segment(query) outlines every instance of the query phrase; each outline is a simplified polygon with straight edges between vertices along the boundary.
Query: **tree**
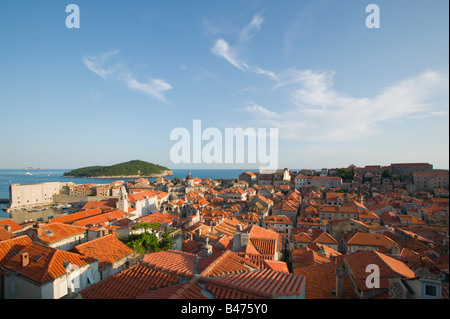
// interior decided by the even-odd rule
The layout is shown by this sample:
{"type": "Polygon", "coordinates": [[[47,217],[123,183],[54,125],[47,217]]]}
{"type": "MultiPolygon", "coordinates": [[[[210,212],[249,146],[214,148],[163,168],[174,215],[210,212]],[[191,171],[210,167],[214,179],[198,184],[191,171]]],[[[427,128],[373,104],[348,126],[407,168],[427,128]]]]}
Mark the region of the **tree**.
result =
{"type": "Polygon", "coordinates": [[[169,228],[167,226],[164,228],[164,232],[162,237],[159,243],[159,248],[162,250],[168,250],[172,248],[174,244],[174,242],[171,237],[169,232],[169,228]]]}
{"type": "Polygon", "coordinates": [[[355,174],[353,168],[350,170],[349,170],[345,168],[340,168],[336,174],[336,176],[341,177],[343,181],[353,181],[355,174]]]}
{"type": "Polygon", "coordinates": [[[388,170],[384,170],[382,174],[382,178],[391,178],[391,172],[388,170]]]}
{"type": "MultiPolygon", "coordinates": [[[[142,254],[156,252],[164,250],[168,250],[172,248],[174,244],[174,242],[170,235],[169,227],[168,229],[167,225],[164,229],[164,232],[160,241],[154,233],[146,231],[140,234],[136,235],[131,235],[127,244],[127,246],[133,249],[137,253],[142,254]]],[[[144,223],[138,226],[147,230],[148,228],[155,229],[156,225],[162,225],[157,223],[144,223]]]]}

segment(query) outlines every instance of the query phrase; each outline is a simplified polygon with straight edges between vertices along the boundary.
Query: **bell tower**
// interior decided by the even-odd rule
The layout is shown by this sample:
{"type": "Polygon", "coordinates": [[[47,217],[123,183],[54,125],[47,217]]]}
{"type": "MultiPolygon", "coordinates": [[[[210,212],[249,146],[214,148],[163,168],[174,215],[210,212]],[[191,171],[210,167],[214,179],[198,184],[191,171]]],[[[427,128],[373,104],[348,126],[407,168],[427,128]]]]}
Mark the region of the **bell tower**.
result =
{"type": "Polygon", "coordinates": [[[127,213],[128,211],[128,195],[124,186],[121,186],[119,190],[118,209],[119,209],[127,213]]]}

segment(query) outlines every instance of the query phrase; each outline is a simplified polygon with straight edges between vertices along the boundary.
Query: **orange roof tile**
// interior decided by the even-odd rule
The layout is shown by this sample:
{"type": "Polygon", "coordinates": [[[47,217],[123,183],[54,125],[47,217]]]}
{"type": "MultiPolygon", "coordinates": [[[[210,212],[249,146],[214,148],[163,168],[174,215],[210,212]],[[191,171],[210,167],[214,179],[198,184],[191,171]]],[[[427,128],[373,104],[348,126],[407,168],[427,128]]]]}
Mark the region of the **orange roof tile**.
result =
{"type": "Polygon", "coordinates": [[[191,279],[190,281],[181,283],[175,284],[171,286],[154,290],[146,291],[136,297],[136,299],[184,299],[182,300],[191,299],[208,299],[202,292],[203,288],[199,285],[195,279],[191,279]]]}
{"type": "Polygon", "coordinates": [[[156,192],[150,191],[145,191],[141,192],[132,194],[129,195],[128,200],[130,203],[134,203],[140,201],[153,197],[157,196],[156,192]]]}
{"type": "Polygon", "coordinates": [[[95,208],[99,208],[103,210],[107,210],[116,209],[118,200],[118,198],[111,198],[107,199],[99,201],[88,201],[82,208],[82,210],[87,210],[95,208]]]}
{"type": "Polygon", "coordinates": [[[52,223],[72,223],[78,220],[84,219],[90,217],[101,214],[102,210],[99,208],[92,208],[94,209],[90,209],[73,213],[53,218],[49,221],[52,223]]]}
{"type": "Polygon", "coordinates": [[[21,226],[16,222],[12,219],[7,218],[5,219],[1,219],[0,222],[0,226],[4,226],[4,227],[8,225],[12,228],[11,229],[10,231],[14,233],[14,232],[19,231],[23,229],[23,227],[21,226]]]}
{"type": "Polygon", "coordinates": [[[239,299],[260,298],[273,298],[285,296],[298,296],[302,294],[304,290],[306,279],[304,276],[265,269],[266,270],[262,270],[242,273],[234,275],[218,277],[200,277],[199,282],[205,284],[205,288],[211,292],[216,299],[226,299],[235,298],[239,299]]]}
{"type": "Polygon", "coordinates": [[[154,269],[148,263],[140,263],[105,279],[81,291],[80,294],[83,299],[134,299],[149,290],[171,286],[172,284],[179,283],[180,279],[178,276],[162,272],[154,269]]]}
{"type": "Polygon", "coordinates": [[[175,275],[186,277],[192,277],[195,273],[196,255],[190,253],[177,251],[173,250],[168,250],[170,251],[165,251],[148,254],[144,256],[142,260],[147,264],[153,268],[157,270],[169,273],[175,275]]]}
{"type": "Polygon", "coordinates": [[[344,258],[345,262],[351,270],[352,276],[351,275],[352,280],[361,291],[373,289],[366,286],[366,279],[368,275],[366,271],[367,265],[374,264],[378,266],[380,271],[380,289],[387,289],[389,284],[389,279],[402,277],[405,278],[411,278],[415,277],[415,274],[407,265],[400,261],[388,256],[374,250],[369,250],[365,251],[359,251],[355,253],[345,255],[344,258]]]}
{"type": "Polygon", "coordinates": [[[106,224],[116,220],[121,219],[127,217],[127,213],[126,213],[121,210],[117,210],[113,211],[107,212],[87,218],[75,221],[74,225],[87,227],[102,224],[106,224]]]}
{"type": "Polygon", "coordinates": [[[78,254],[49,247],[36,242],[32,242],[26,246],[3,267],[9,270],[15,272],[19,275],[27,278],[39,284],[41,284],[54,279],[66,273],[66,267],[65,263],[69,262],[79,267],[86,265],[95,261],[95,259],[93,258],[82,256],[78,254]],[[24,267],[22,266],[21,257],[22,253],[28,253],[29,259],[29,263],[24,267]]]}
{"type": "MultiPolygon", "coordinates": [[[[304,275],[303,276],[307,277],[305,299],[335,299],[335,294],[331,292],[336,290],[336,265],[333,261],[329,263],[316,264],[300,268],[294,268],[293,270],[294,274],[304,275]]],[[[345,273],[343,282],[344,288],[344,299],[348,299],[354,296],[353,288],[350,281],[345,273]]]]}
{"type": "Polygon", "coordinates": [[[26,235],[23,235],[6,240],[0,241],[0,274],[2,274],[3,273],[1,267],[2,265],[6,264],[21,250],[26,246],[32,242],[30,238],[26,235]]]}
{"type": "Polygon", "coordinates": [[[260,269],[257,265],[250,261],[238,256],[236,253],[227,250],[225,252],[213,255],[209,257],[204,257],[199,261],[198,270],[204,269],[200,274],[202,276],[206,276],[211,277],[234,274],[245,272],[249,271],[253,269],[260,269]],[[209,263],[207,267],[204,263],[209,263]]]}
{"type": "Polygon", "coordinates": [[[87,228],[74,225],[59,223],[49,223],[47,224],[39,224],[36,226],[42,230],[41,235],[37,238],[41,241],[46,244],[50,244],[64,239],[85,233],[87,230],[87,228]]]}
{"type": "Polygon", "coordinates": [[[394,241],[388,237],[382,234],[372,233],[368,233],[356,232],[351,238],[347,239],[347,245],[351,245],[372,246],[398,246],[398,244],[394,241]]]}
{"type": "Polygon", "coordinates": [[[82,244],[78,245],[72,249],[72,251],[83,255],[98,259],[99,261],[99,269],[112,264],[113,263],[134,253],[135,252],[115,237],[115,236],[111,234],[87,242],[82,244]]]}

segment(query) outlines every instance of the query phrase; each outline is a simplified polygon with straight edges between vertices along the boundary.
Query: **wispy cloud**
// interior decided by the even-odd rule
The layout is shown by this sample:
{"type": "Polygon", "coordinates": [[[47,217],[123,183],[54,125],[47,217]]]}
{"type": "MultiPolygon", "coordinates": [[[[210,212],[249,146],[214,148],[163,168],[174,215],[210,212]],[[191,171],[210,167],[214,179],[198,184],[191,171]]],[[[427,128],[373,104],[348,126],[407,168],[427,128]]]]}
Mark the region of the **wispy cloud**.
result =
{"type": "Polygon", "coordinates": [[[253,18],[249,24],[244,28],[242,30],[240,33],[239,37],[241,43],[245,43],[249,41],[254,35],[257,31],[259,31],[264,20],[259,14],[254,14],[253,18]]]}
{"type": "Polygon", "coordinates": [[[239,34],[237,43],[232,47],[225,39],[221,38],[217,39],[212,47],[211,52],[217,56],[223,58],[235,67],[243,71],[250,71],[258,74],[265,75],[273,79],[278,79],[273,71],[264,69],[256,65],[250,65],[240,57],[240,53],[245,49],[245,45],[252,39],[255,33],[259,31],[264,20],[259,14],[255,14],[252,19],[251,22],[242,29],[239,34]]]}
{"type": "Polygon", "coordinates": [[[126,84],[129,89],[139,91],[162,102],[167,103],[164,93],[172,88],[172,86],[164,80],[160,79],[148,78],[147,82],[140,82],[133,73],[127,69],[127,67],[120,63],[116,63],[109,66],[106,65],[112,57],[119,54],[119,50],[113,50],[93,56],[86,56],[82,58],[84,65],[90,70],[99,76],[104,79],[113,79],[118,80],[126,84]]]}
{"type": "Polygon", "coordinates": [[[333,89],[333,80],[334,72],[314,72],[310,70],[300,70],[292,69],[278,75],[279,80],[274,87],[274,91],[284,89],[291,102],[291,108],[283,112],[274,112],[262,106],[247,106],[243,109],[248,112],[258,121],[264,125],[272,127],[278,127],[280,131],[280,138],[300,141],[317,142],[350,141],[379,133],[379,125],[387,122],[414,117],[427,116],[425,117],[437,116],[448,113],[448,91],[449,79],[448,75],[433,71],[427,71],[412,78],[401,81],[385,88],[381,93],[374,97],[358,98],[346,95],[333,89]]]}
{"type": "Polygon", "coordinates": [[[111,57],[118,54],[120,50],[113,50],[108,52],[107,52],[94,56],[83,57],[82,60],[86,67],[93,72],[99,76],[105,79],[110,75],[116,72],[120,67],[120,65],[116,65],[107,69],[103,66],[106,61],[111,57]]]}
{"type": "Polygon", "coordinates": [[[216,41],[211,51],[214,54],[225,59],[226,60],[231,64],[237,68],[241,70],[248,69],[248,65],[244,62],[240,60],[238,56],[235,48],[230,47],[230,45],[223,39],[221,38],[217,40],[216,41]]]}

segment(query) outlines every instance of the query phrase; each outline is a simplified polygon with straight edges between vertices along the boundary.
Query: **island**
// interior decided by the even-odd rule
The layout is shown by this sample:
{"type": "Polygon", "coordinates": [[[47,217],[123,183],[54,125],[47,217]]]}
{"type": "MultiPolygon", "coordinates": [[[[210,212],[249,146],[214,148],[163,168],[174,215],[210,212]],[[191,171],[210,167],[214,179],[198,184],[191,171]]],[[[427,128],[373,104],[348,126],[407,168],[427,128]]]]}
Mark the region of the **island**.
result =
{"type": "Polygon", "coordinates": [[[173,172],[166,167],[159,165],[139,160],[134,160],[109,166],[92,166],[75,169],[69,172],[64,172],[63,177],[74,177],[97,178],[126,178],[157,177],[172,176],[173,172]]]}

